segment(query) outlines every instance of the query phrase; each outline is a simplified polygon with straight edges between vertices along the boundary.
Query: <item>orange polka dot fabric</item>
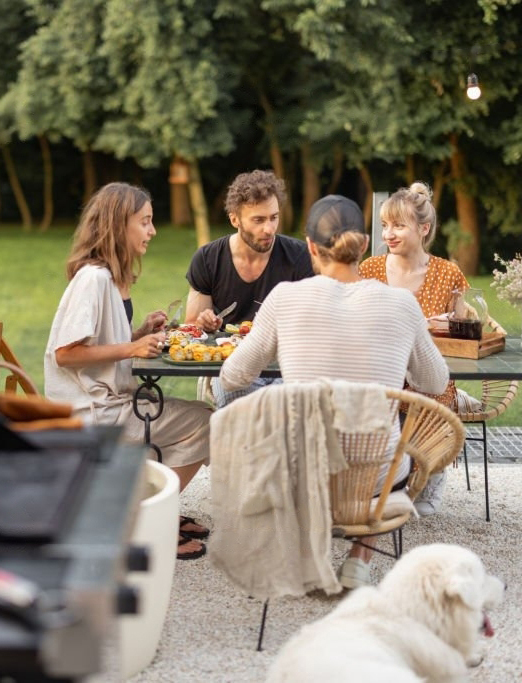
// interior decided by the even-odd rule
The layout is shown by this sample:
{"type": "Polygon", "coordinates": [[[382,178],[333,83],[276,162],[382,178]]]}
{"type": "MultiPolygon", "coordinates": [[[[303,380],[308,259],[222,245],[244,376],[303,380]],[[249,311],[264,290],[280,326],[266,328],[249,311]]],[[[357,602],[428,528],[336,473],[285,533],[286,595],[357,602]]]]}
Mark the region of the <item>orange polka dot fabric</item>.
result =
{"type": "MultiPolygon", "coordinates": [[[[463,289],[469,287],[465,277],[458,266],[454,263],[440,257],[430,256],[424,282],[415,295],[426,318],[449,312],[452,291],[456,289],[463,289]]],[[[386,262],[387,254],[379,256],[371,257],[362,262],[359,267],[359,273],[364,278],[374,278],[387,284],[386,269],[386,262]]]]}
{"type": "MultiPolygon", "coordinates": [[[[426,275],[423,283],[415,295],[426,318],[449,312],[451,303],[452,291],[456,289],[463,289],[470,286],[459,267],[453,262],[431,255],[428,264],[426,275]]],[[[387,284],[386,267],[386,254],[378,256],[371,257],[362,262],[359,267],[359,274],[366,279],[373,278],[387,284]]],[[[455,383],[450,381],[445,392],[440,395],[428,395],[441,403],[453,409],[455,405],[456,391],[455,383]]]]}

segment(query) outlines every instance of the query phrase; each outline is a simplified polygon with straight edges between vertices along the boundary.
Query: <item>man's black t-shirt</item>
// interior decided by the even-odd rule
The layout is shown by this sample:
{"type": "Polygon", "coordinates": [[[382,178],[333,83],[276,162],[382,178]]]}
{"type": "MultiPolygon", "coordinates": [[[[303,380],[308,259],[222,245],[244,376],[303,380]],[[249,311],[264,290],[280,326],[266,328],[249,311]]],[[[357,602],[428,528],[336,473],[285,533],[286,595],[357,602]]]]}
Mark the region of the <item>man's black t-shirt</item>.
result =
{"type": "Polygon", "coordinates": [[[224,323],[238,323],[248,320],[252,320],[261,303],[274,286],[282,281],[296,281],[312,276],[313,270],[305,241],[283,235],[276,235],[275,242],[265,269],[258,279],[249,283],[244,281],[239,275],[233,263],[229,244],[230,234],[199,248],[193,257],[186,276],[193,289],[212,298],[214,313],[218,312],[236,300],[237,308],[225,318],[224,323]]]}

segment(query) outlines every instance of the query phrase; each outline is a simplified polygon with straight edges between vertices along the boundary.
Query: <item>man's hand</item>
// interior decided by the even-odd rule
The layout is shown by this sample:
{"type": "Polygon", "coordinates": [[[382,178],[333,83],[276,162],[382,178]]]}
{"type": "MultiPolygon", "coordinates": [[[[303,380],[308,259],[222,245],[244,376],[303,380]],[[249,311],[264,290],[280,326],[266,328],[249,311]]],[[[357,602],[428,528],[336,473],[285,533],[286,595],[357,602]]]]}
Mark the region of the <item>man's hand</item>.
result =
{"type": "Polygon", "coordinates": [[[196,319],[195,324],[200,327],[207,332],[214,332],[222,326],[223,320],[222,318],[216,316],[212,309],[205,309],[199,313],[196,319]]]}

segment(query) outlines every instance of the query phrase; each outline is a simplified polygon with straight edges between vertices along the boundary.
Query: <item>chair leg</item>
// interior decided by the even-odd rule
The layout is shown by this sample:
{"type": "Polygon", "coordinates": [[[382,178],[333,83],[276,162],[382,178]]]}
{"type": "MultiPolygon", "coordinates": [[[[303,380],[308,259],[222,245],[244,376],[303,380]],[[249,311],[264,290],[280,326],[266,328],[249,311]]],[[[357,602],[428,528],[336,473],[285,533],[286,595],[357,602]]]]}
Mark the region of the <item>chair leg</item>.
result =
{"type": "Polygon", "coordinates": [[[394,547],[395,558],[398,559],[401,557],[403,549],[402,538],[402,527],[392,532],[393,543],[394,547]]]}
{"type": "Polygon", "coordinates": [[[485,421],[482,422],[483,436],[483,449],[484,471],[485,498],[486,512],[486,521],[490,521],[489,494],[488,466],[487,449],[487,436],[486,425],[485,421]]]}
{"type": "Polygon", "coordinates": [[[258,652],[262,651],[262,643],[264,632],[269,601],[270,600],[266,599],[263,605],[261,622],[260,627],[258,638],[257,650],[258,652]]]}
{"type": "MultiPolygon", "coordinates": [[[[474,441],[480,441],[483,445],[483,454],[484,476],[485,497],[486,517],[486,521],[490,522],[489,492],[488,465],[488,459],[487,455],[488,451],[487,444],[487,437],[486,422],[482,420],[480,423],[482,427],[482,437],[467,437],[467,440],[474,441]]],[[[464,442],[464,455],[466,472],[467,486],[468,490],[471,490],[468,469],[468,464],[466,450],[466,442],[464,442]]]]}
{"type": "Polygon", "coordinates": [[[465,469],[467,488],[468,491],[471,491],[469,474],[468,461],[467,456],[466,441],[464,441],[463,449],[463,453],[465,469]]]}

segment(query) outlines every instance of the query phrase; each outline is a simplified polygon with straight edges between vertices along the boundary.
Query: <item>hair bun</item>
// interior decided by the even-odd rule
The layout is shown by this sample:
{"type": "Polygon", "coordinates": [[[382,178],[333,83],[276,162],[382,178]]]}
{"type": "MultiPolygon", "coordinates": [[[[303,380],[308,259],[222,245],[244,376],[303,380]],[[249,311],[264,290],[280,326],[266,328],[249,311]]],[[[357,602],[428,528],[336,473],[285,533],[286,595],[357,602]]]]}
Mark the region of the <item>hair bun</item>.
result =
{"type": "Polygon", "coordinates": [[[427,184],[420,181],[416,181],[409,187],[410,191],[419,194],[424,195],[430,200],[431,200],[433,192],[427,184]]]}

